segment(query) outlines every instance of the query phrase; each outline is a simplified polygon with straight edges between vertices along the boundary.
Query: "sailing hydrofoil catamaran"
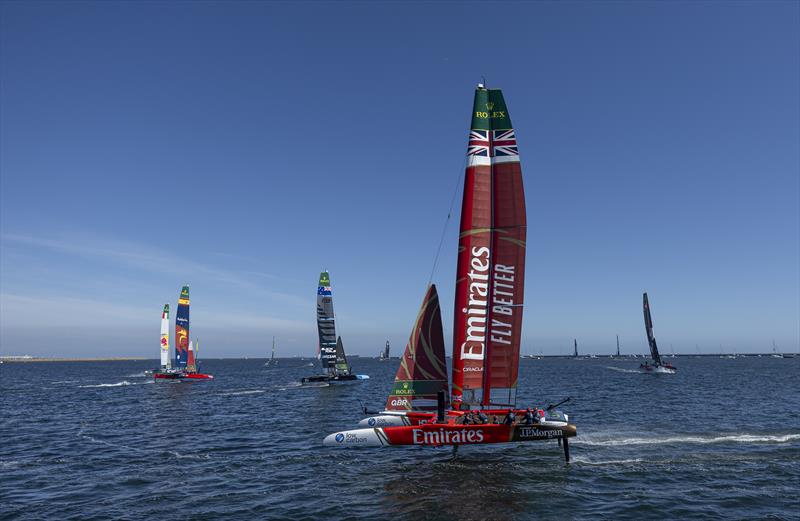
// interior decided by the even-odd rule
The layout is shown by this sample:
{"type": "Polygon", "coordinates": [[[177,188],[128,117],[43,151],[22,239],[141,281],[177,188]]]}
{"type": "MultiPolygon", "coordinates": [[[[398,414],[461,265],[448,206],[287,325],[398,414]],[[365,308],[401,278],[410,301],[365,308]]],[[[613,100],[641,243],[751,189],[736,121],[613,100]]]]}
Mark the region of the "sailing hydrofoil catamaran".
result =
{"type": "Polygon", "coordinates": [[[670,362],[663,363],[659,354],[653,330],[653,326],[649,304],[647,293],[643,293],[643,309],[645,326],[653,364],[646,362],[640,365],[640,369],[648,373],[675,374],[677,370],[670,362]]]}
{"type": "Polygon", "coordinates": [[[386,343],[384,349],[380,352],[379,356],[379,360],[382,361],[386,361],[390,359],[390,343],[388,339],[387,338],[386,343]]]}
{"type": "Polygon", "coordinates": [[[517,442],[556,439],[563,442],[565,456],[569,461],[568,438],[576,435],[576,427],[554,406],[523,410],[517,408],[516,399],[523,308],[526,228],[525,198],[516,138],[501,91],[479,84],[475,93],[468,147],[458,252],[455,301],[452,383],[448,391],[439,301],[434,285],[429,286],[416,320],[384,412],[363,420],[360,424],[364,428],[330,434],[323,442],[328,446],[454,445],[517,442]],[[517,421],[516,417],[524,412],[526,421],[517,421]]]}
{"type": "Polygon", "coordinates": [[[174,367],[169,358],[169,340],[168,336],[169,320],[169,308],[166,304],[162,314],[161,337],[161,349],[162,365],[161,369],[153,373],[154,379],[167,379],[171,380],[178,379],[206,380],[213,379],[212,375],[197,372],[197,360],[193,343],[189,339],[189,309],[190,303],[188,286],[183,286],[179,297],[176,318],[175,359],[174,367]],[[164,362],[166,345],[166,365],[164,362]]]}
{"type": "Polygon", "coordinates": [[[275,336],[273,336],[272,343],[272,347],[271,356],[264,365],[268,367],[277,365],[277,360],[275,357],[276,345],[276,341],[275,336]]]}
{"type": "Polygon", "coordinates": [[[353,374],[347,361],[341,337],[336,337],[331,284],[328,271],[323,271],[320,275],[317,293],[317,318],[319,342],[318,347],[318,357],[322,366],[323,374],[304,377],[300,380],[302,384],[315,383],[333,383],[353,381],[368,379],[370,376],[353,374]]]}

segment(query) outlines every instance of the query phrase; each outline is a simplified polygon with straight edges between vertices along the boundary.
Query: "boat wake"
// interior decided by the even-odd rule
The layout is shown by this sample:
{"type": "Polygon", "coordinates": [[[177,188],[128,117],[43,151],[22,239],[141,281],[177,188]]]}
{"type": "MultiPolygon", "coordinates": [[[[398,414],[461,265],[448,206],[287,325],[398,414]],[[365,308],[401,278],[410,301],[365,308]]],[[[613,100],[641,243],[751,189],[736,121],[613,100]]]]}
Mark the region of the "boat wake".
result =
{"type": "Polygon", "coordinates": [[[576,456],[571,459],[572,463],[597,466],[624,465],[632,464],[636,464],[644,462],[645,460],[641,458],[624,459],[616,460],[592,460],[580,456],[576,456]]]}
{"type": "Polygon", "coordinates": [[[299,382],[292,382],[282,387],[279,387],[278,390],[281,391],[294,390],[314,388],[330,387],[330,383],[326,382],[315,382],[303,384],[299,382]]]}
{"type": "Polygon", "coordinates": [[[577,445],[598,446],[656,445],[663,444],[706,444],[729,443],[768,444],[787,443],[800,440],[800,434],[767,435],[761,434],[732,434],[719,436],[679,436],[657,437],[639,437],[612,439],[594,439],[585,437],[577,438],[572,442],[577,445]]]}
{"type": "Polygon", "coordinates": [[[177,452],[173,451],[168,451],[169,454],[179,459],[195,459],[206,460],[211,459],[210,454],[181,454],[177,452]]]}
{"type": "Polygon", "coordinates": [[[133,452],[142,454],[146,452],[141,449],[134,447],[114,442],[114,443],[106,441],[105,440],[96,438],[90,435],[81,433],[80,435],[82,439],[89,441],[89,442],[103,445],[117,449],[124,449],[133,452]]]}
{"type": "Polygon", "coordinates": [[[220,394],[223,396],[235,396],[240,395],[257,394],[261,394],[266,392],[266,390],[261,389],[259,390],[246,390],[236,391],[220,394]]]}
{"type": "Polygon", "coordinates": [[[615,371],[623,373],[641,374],[643,372],[639,370],[627,369],[611,366],[606,366],[606,368],[615,371]]]}
{"type": "Polygon", "coordinates": [[[78,380],[65,380],[61,381],[56,381],[50,383],[52,384],[67,384],[76,383],[80,381],[78,380]]]}
{"type": "Polygon", "coordinates": [[[130,374],[125,376],[125,378],[142,378],[150,376],[143,371],[142,372],[130,374]]]}
{"type": "Polygon", "coordinates": [[[154,380],[150,380],[142,382],[134,382],[134,383],[124,380],[116,383],[106,383],[90,385],[82,385],[77,388],[96,388],[119,387],[135,385],[139,385],[154,384],[154,380]]]}
{"type": "Polygon", "coordinates": [[[125,379],[124,381],[115,383],[108,383],[92,385],[87,385],[77,386],[80,388],[91,388],[114,387],[118,387],[122,386],[135,385],[125,379]]]}

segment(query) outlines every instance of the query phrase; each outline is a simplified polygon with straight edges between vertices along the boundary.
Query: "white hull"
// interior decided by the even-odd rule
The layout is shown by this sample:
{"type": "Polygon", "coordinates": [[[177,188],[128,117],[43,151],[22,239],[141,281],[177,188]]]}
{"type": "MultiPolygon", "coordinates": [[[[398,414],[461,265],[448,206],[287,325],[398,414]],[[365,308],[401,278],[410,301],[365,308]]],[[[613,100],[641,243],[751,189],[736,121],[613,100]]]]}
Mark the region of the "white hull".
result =
{"type": "Polygon", "coordinates": [[[390,413],[373,416],[363,419],[358,422],[358,426],[371,428],[375,427],[396,426],[410,425],[410,423],[403,412],[395,414],[390,413]]]}
{"type": "Polygon", "coordinates": [[[326,436],[323,441],[324,446],[348,447],[352,446],[367,447],[381,447],[389,444],[387,440],[382,439],[377,432],[383,432],[378,429],[367,428],[369,429],[361,429],[339,432],[326,436]]]}

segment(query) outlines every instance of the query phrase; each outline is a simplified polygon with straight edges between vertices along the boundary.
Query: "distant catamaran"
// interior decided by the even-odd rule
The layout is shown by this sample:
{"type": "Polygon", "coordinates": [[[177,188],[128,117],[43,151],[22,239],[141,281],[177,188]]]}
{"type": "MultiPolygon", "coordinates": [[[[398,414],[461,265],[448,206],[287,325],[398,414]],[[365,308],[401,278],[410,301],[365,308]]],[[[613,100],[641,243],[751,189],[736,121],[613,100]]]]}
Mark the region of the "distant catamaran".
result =
{"type": "Polygon", "coordinates": [[[269,360],[268,359],[264,366],[274,366],[278,363],[276,357],[275,359],[276,345],[276,340],[275,336],[273,336],[272,341],[272,347],[271,356],[269,360]]]}
{"type": "Polygon", "coordinates": [[[651,356],[653,363],[652,365],[646,362],[639,367],[646,372],[669,374],[674,374],[677,370],[670,362],[663,363],[657,347],[656,341],[654,336],[652,319],[650,309],[647,293],[643,293],[643,307],[644,319],[651,356]]]}
{"type": "Polygon", "coordinates": [[[169,352],[170,348],[169,339],[169,304],[165,304],[162,312],[161,325],[160,356],[161,368],[162,371],[170,371],[172,368],[172,361],[169,352]]]}
{"type": "Polygon", "coordinates": [[[514,416],[528,411],[516,409],[516,401],[523,307],[526,227],[525,197],[516,139],[503,96],[499,89],[487,89],[480,83],[475,93],[468,147],[461,216],[454,307],[454,338],[452,352],[452,383],[448,391],[439,301],[434,285],[429,286],[414,325],[384,411],[361,421],[362,429],[334,433],[325,438],[324,444],[331,446],[453,445],[516,442],[557,439],[562,442],[568,459],[568,438],[576,435],[576,427],[568,423],[566,415],[551,406],[529,414],[525,423],[516,421],[514,416]],[[508,417],[507,423],[491,422],[492,417],[498,420],[508,417]]]}
{"type": "Polygon", "coordinates": [[[176,318],[175,363],[173,367],[169,354],[169,305],[165,305],[162,313],[161,330],[161,369],[152,373],[155,379],[186,379],[201,380],[214,379],[211,375],[198,372],[195,346],[189,338],[189,309],[190,303],[188,286],[183,286],[179,297],[176,318]]]}
{"type": "Polygon", "coordinates": [[[389,340],[386,340],[385,346],[383,350],[381,352],[379,356],[379,360],[384,361],[389,360],[390,346],[389,340]]]}
{"type": "Polygon", "coordinates": [[[301,383],[332,383],[361,380],[370,378],[366,375],[359,375],[353,374],[347,360],[341,337],[336,336],[334,311],[333,306],[332,292],[329,273],[324,271],[320,273],[317,295],[317,320],[319,340],[318,347],[318,357],[322,366],[323,374],[315,375],[301,378],[301,383]]]}

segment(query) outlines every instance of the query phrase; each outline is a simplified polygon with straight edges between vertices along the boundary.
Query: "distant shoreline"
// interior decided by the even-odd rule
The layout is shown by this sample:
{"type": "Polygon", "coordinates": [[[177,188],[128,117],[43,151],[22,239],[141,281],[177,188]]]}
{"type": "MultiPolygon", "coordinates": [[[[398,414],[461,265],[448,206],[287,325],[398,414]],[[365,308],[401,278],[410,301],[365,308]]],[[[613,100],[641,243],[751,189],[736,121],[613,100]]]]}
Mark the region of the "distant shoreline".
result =
{"type": "Polygon", "coordinates": [[[121,361],[142,361],[149,360],[148,358],[134,357],[112,357],[90,358],[58,358],[42,357],[20,358],[10,358],[2,357],[0,360],[4,363],[22,363],[45,362],[98,362],[121,361]]]}
{"type": "MultiPolygon", "coordinates": [[[[111,362],[134,361],[149,361],[158,363],[158,358],[138,357],[88,357],[70,358],[48,357],[35,357],[11,356],[0,356],[0,363],[68,362],[111,362]]],[[[520,359],[534,359],[541,358],[545,359],[598,360],[634,361],[639,362],[649,360],[649,356],[643,355],[634,356],[630,355],[587,355],[576,356],[572,355],[523,355],[520,359]]],[[[761,357],[768,358],[775,354],[784,358],[800,358],[800,354],[794,353],[777,353],[765,352],[763,353],[742,353],[734,356],[738,358],[754,358],[761,357]]],[[[674,358],[726,358],[731,354],[717,354],[706,353],[702,354],[675,354],[674,358]]],[[[207,361],[214,360],[268,360],[270,357],[241,357],[203,358],[207,361]]],[[[294,357],[275,357],[279,360],[308,362],[315,360],[308,357],[294,357]]],[[[356,355],[350,357],[357,359],[378,360],[378,357],[363,356],[356,355]]],[[[390,361],[399,361],[400,357],[391,357],[390,361]]],[[[671,355],[661,356],[665,359],[673,358],[671,355]]],[[[448,355],[447,360],[452,358],[448,355]]]]}

